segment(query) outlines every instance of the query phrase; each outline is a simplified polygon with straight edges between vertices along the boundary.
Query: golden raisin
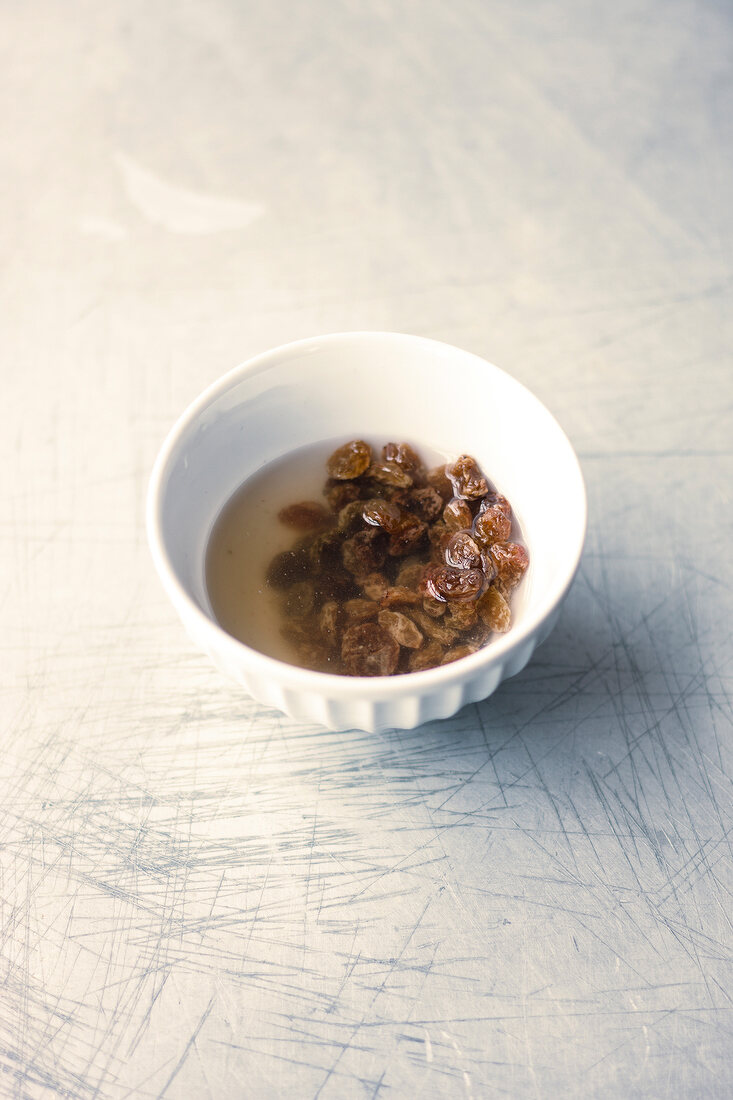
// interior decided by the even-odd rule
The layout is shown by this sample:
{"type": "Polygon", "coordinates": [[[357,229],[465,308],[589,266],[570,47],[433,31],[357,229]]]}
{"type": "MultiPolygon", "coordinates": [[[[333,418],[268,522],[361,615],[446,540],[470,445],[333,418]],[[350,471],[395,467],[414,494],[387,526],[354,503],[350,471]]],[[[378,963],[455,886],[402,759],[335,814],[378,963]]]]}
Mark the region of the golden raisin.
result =
{"type": "Polygon", "coordinates": [[[329,477],[339,480],[350,480],[358,477],[366,471],[371,461],[371,450],[368,444],[361,440],[354,440],[338,448],[330,457],[327,462],[327,470],[329,477]]]}

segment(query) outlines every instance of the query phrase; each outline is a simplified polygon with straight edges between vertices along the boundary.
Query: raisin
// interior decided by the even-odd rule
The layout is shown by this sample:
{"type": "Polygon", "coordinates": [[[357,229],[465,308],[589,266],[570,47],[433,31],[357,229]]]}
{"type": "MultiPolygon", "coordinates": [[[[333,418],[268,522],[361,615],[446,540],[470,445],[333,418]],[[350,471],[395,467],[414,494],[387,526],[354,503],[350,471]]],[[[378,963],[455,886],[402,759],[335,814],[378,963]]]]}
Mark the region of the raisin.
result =
{"type": "Polygon", "coordinates": [[[343,570],[339,561],[338,568],[319,577],[316,586],[316,603],[321,604],[332,600],[342,603],[346,600],[356,597],[360,594],[360,590],[353,576],[343,570]]]}
{"type": "Polygon", "coordinates": [[[415,650],[410,654],[408,666],[410,672],[420,671],[435,667],[441,663],[444,651],[442,646],[437,640],[429,640],[421,649],[415,650]]]}
{"type": "Polygon", "coordinates": [[[452,498],[445,507],[443,511],[443,519],[447,527],[451,531],[464,530],[471,527],[473,520],[473,515],[469,506],[466,501],[458,498],[452,498]]]}
{"type": "Polygon", "coordinates": [[[419,457],[412,447],[406,443],[387,443],[382,450],[382,458],[385,463],[394,463],[402,467],[408,472],[413,474],[422,471],[422,463],[419,457]]]}
{"type": "Polygon", "coordinates": [[[484,623],[494,632],[501,633],[508,631],[511,625],[511,611],[509,605],[504,597],[496,587],[492,586],[486,591],[477,604],[479,614],[484,623]]]}
{"type": "Polygon", "coordinates": [[[443,645],[451,645],[456,641],[459,636],[459,632],[451,628],[441,620],[434,619],[422,612],[416,611],[411,613],[414,620],[420,628],[424,635],[439,642],[443,645]]]}
{"type": "Polygon", "coordinates": [[[316,530],[326,525],[329,521],[329,515],[323,504],[311,500],[285,506],[278,514],[278,519],[285,525],[301,530],[316,530]]]}
{"type": "Polygon", "coordinates": [[[308,553],[302,550],[288,550],[275,555],[269,565],[266,576],[267,584],[275,588],[286,588],[298,581],[305,579],[311,573],[311,561],[308,553]]]}
{"type": "Polygon", "coordinates": [[[366,531],[361,531],[343,543],[342,548],[342,558],[344,566],[348,571],[358,577],[363,576],[376,571],[383,565],[386,555],[384,544],[384,537],[379,529],[370,528],[366,531]]]}
{"type": "Polygon", "coordinates": [[[446,603],[435,599],[432,595],[425,595],[422,601],[423,611],[433,618],[438,618],[444,615],[446,610],[446,603]]]}
{"type": "Polygon", "coordinates": [[[497,572],[497,583],[508,593],[518,585],[527,569],[529,562],[529,558],[526,548],[520,544],[511,542],[496,542],[489,547],[488,554],[495,564],[497,572]]]}
{"type": "Polygon", "coordinates": [[[381,610],[378,616],[378,622],[395,640],[400,645],[412,649],[417,649],[422,645],[423,636],[414,622],[401,613],[388,610],[381,610]]]}
{"type": "Polygon", "coordinates": [[[422,580],[425,567],[424,563],[418,562],[404,563],[398,571],[396,581],[397,585],[417,590],[422,580]]]}
{"type": "Polygon", "coordinates": [[[504,541],[510,537],[512,524],[510,511],[509,516],[499,502],[486,506],[486,501],[482,501],[481,508],[474,522],[474,531],[476,540],[482,545],[487,546],[496,541],[504,541]]]}
{"type": "Polygon", "coordinates": [[[340,606],[336,601],[328,601],[322,606],[319,617],[319,627],[321,635],[325,643],[329,646],[334,646],[337,642],[342,613],[340,606]]]}
{"type": "Polygon", "coordinates": [[[387,589],[380,601],[382,608],[390,608],[394,606],[414,606],[420,603],[420,597],[418,593],[415,589],[397,585],[387,589]]]}
{"type": "Polygon", "coordinates": [[[433,564],[426,571],[424,585],[427,593],[440,601],[455,601],[460,602],[474,600],[480,595],[484,585],[484,575],[482,571],[476,568],[460,569],[447,565],[439,565],[433,564]]]}
{"type": "Polygon", "coordinates": [[[445,549],[445,560],[448,565],[464,569],[476,569],[481,567],[481,556],[478,546],[468,531],[459,531],[451,536],[445,549]]]}
{"type": "Polygon", "coordinates": [[[399,659],[400,647],[393,637],[381,626],[373,622],[366,622],[349,627],[343,635],[341,654],[346,669],[351,675],[366,676],[391,675],[395,670],[399,659]]]}
{"type": "Polygon", "coordinates": [[[446,474],[452,483],[455,496],[466,499],[478,499],[485,496],[489,490],[488,483],[473,457],[466,455],[461,455],[454,463],[446,466],[446,474]]]}
{"type": "Polygon", "coordinates": [[[352,532],[363,526],[363,505],[361,501],[357,500],[348,503],[342,507],[338,514],[337,525],[340,532],[352,532]]]}
{"type": "Polygon", "coordinates": [[[391,532],[389,542],[389,554],[394,557],[402,557],[413,553],[423,541],[427,533],[427,525],[409,512],[404,512],[397,527],[391,532]]]}
{"type": "Polygon", "coordinates": [[[288,589],[284,601],[284,608],[287,615],[292,618],[305,618],[312,612],[314,605],[314,586],[312,581],[304,580],[293,583],[288,589]]]}
{"type": "Polygon", "coordinates": [[[454,603],[448,606],[448,624],[462,631],[467,630],[475,626],[478,620],[478,615],[477,606],[481,600],[470,603],[454,603]]]}
{"type": "Polygon", "coordinates": [[[340,562],[340,538],[333,532],[326,532],[317,536],[312,542],[308,552],[313,571],[317,574],[325,570],[333,570],[340,562]]]}
{"type": "Polygon", "coordinates": [[[344,613],[350,622],[361,622],[376,618],[379,609],[377,604],[373,601],[361,598],[354,598],[346,601],[343,606],[344,613]]]}
{"type": "Polygon", "coordinates": [[[410,488],[413,484],[413,477],[408,471],[395,462],[381,462],[370,465],[367,472],[368,476],[377,482],[400,489],[410,488]]]}
{"type": "Polygon", "coordinates": [[[382,528],[389,533],[397,531],[401,523],[403,514],[401,508],[392,501],[377,498],[366,501],[362,506],[362,518],[370,525],[382,528]]]}
{"type": "Polygon", "coordinates": [[[443,521],[438,521],[429,528],[428,533],[432,551],[432,555],[436,560],[444,561],[444,551],[451,536],[452,532],[443,521]]]}
{"type": "Polygon", "coordinates": [[[385,577],[380,573],[374,572],[366,575],[361,581],[361,587],[364,594],[369,600],[378,601],[382,599],[388,590],[388,583],[385,577]]]}
{"type": "Polygon", "coordinates": [[[442,465],[428,472],[427,479],[429,484],[440,496],[445,503],[454,495],[452,484],[447,475],[445,465],[442,465]]]}
{"type": "Polygon", "coordinates": [[[473,646],[466,644],[460,644],[448,650],[442,658],[441,662],[442,666],[451,663],[464,657],[472,655],[476,651],[473,646]]]}
{"type": "Polygon", "coordinates": [[[427,523],[433,523],[440,515],[443,509],[443,500],[439,493],[430,486],[413,489],[408,495],[404,505],[409,508],[422,520],[427,523]]]}
{"type": "Polygon", "coordinates": [[[357,481],[339,481],[331,478],[326,484],[324,494],[331,508],[335,512],[339,512],[345,505],[361,498],[362,492],[362,485],[357,481]]]}
{"type": "Polygon", "coordinates": [[[354,440],[340,447],[331,455],[326,464],[329,477],[341,480],[351,480],[358,477],[366,471],[371,461],[371,450],[368,444],[360,440],[354,440]]]}

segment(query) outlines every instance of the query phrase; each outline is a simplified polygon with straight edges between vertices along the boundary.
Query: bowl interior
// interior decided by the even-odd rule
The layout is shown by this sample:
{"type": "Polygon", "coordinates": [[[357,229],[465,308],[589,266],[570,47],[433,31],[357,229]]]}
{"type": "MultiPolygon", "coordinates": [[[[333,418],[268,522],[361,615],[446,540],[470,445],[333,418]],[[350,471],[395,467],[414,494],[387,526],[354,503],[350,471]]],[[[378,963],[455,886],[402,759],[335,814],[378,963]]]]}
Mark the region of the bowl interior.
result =
{"type": "Polygon", "coordinates": [[[572,577],[585,532],[585,496],[582,478],[572,447],[552,416],[530,392],[501,370],[467,352],[422,338],[365,332],[305,341],[269,352],[232,372],[213,386],[182,416],[162,450],[153,480],[154,513],[160,550],[178,583],[205,614],[212,617],[204,580],[205,551],[213,522],[234,490],[264,465],[294,449],[325,440],[363,437],[404,439],[454,457],[463,452],[473,454],[493,483],[512,503],[530,554],[530,569],[513,603],[515,629],[566,587],[572,577]]]}

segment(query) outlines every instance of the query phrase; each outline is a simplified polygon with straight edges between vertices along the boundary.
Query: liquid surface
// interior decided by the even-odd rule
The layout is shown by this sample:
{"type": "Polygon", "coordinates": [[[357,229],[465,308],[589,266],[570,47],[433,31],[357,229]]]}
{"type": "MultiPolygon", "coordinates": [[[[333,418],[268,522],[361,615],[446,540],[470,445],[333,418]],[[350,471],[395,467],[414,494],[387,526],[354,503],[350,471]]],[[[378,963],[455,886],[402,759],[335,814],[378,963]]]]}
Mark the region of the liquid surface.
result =
{"type": "MultiPolygon", "coordinates": [[[[265,582],[266,573],[273,556],[293,546],[295,531],[278,521],[278,513],[286,506],[301,500],[325,501],[323,494],[326,460],[344,439],[340,438],[299,449],[268,465],[243,484],[225,505],[215,523],[208,543],[205,566],[206,586],[214,615],[224,630],[247,645],[271,657],[294,664],[300,664],[297,651],[283,636],[279,597],[265,582]]],[[[449,457],[421,444],[415,444],[426,461],[433,465],[444,463],[449,457]]],[[[386,438],[373,440],[379,446],[387,442],[386,438]]]]}

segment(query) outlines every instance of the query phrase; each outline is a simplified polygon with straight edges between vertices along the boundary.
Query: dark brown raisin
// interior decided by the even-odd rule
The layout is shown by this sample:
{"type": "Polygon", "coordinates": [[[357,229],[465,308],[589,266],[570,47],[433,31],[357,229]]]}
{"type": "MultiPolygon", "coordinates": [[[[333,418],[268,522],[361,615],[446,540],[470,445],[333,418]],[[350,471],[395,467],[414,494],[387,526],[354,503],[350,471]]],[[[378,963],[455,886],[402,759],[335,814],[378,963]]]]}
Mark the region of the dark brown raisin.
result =
{"type": "Polygon", "coordinates": [[[345,568],[357,578],[379,570],[385,561],[386,551],[383,533],[378,529],[372,527],[358,533],[344,542],[342,546],[342,559],[345,568]]]}
{"type": "Polygon", "coordinates": [[[448,502],[443,511],[443,519],[447,528],[451,531],[464,530],[471,527],[473,520],[473,515],[470,507],[465,500],[454,498],[448,502]]]}
{"type": "Polygon", "coordinates": [[[494,632],[501,633],[508,631],[511,625],[511,612],[508,602],[497,588],[493,586],[486,591],[477,604],[479,614],[484,623],[494,632]]]}
{"type": "Polygon", "coordinates": [[[361,501],[357,500],[348,503],[342,507],[338,514],[337,525],[339,531],[349,533],[363,527],[363,505],[361,501]]]}
{"type": "Polygon", "coordinates": [[[318,605],[332,600],[340,602],[359,596],[360,590],[355,578],[344,570],[339,559],[337,568],[318,577],[316,588],[316,601],[318,605]]]}
{"type": "Polygon", "coordinates": [[[326,484],[324,494],[331,508],[334,512],[338,512],[347,504],[351,502],[362,498],[362,486],[359,481],[339,481],[331,478],[326,484]]]}
{"type": "Polygon", "coordinates": [[[341,540],[335,532],[325,532],[314,539],[309,548],[309,556],[312,566],[313,572],[317,574],[327,570],[332,570],[340,564],[340,552],[341,540]]]}
{"type": "Polygon", "coordinates": [[[433,523],[440,515],[443,509],[443,503],[442,499],[436,490],[429,486],[414,489],[408,494],[406,506],[426,523],[433,523]]]}
{"type": "Polygon", "coordinates": [[[451,536],[445,549],[445,561],[449,565],[464,569],[476,569],[481,567],[481,555],[478,546],[472,537],[470,531],[459,531],[451,536]]]}
{"type": "Polygon", "coordinates": [[[473,457],[468,455],[461,455],[456,461],[446,467],[446,473],[452,483],[455,496],[466,499],[478,499],[486,495],[489,490],[488,483],[473,457]]]}
{"type": "Polygon", "coordinates": [[[405,469],[394,462],[380,462],[369,465],[367,475],[375,481],[399,489],[405,489],[413,486],[413,476],[405,469]]]}
{"type": "Polygon", "coordinates": [[[358,477],[366,471],[371,461],[371,450],[368,444],[361,440],[354,440],[341,446],[331,455],[326,464],[329,477],[341,480],[350,480],[358,477]]]}
{"type": "Polygon", "coordinates": [[[366,622],[349,627],[343,635],[341,654],[344,665],[348,673],[359,676],[382,676],[391,675],[396,669],[399,657],[400,647],[393,637],[381,626],[374,622],[366,622]]]}
{"type": "Polygon", "coordinates": [[[460,602],[474,600],[478,598],[484,586],[484,573],[479,569],[460,569],[447,565],[432,564],[426,571],[424,583],[427,593],[436,599],[443,602],[455,601],[460,602]]]}
{"type": "Polygon", "coordinates": [[[391,533],[399,529],[402,519],[403,513],[401,508],[394,502],[379,498],[375,498],[362,503],[362,518],[370,525],[383,528],[386,532],[391,533]]]}
{"type": "Polygon", "coordinates": [[[329,514],[322,503],[311,501],[305,501],[285,506],[278,514],[278,519],[285,525],[301,530],[317,530],[330,522],[329,514]]]}
{"type": "Polygon", "coordinates": [[[378,616],[378,622],[395,640],[400,645],[412,649],[417,649],[422,645],[423,635],[413,621],[403,614],[388,610],[381,610],[378,616]]]}
{"type": "Polygon", "coordinates": [[[488,555],[493,561],[497,570],[497,583],[508,593],[518,585],[528,568],[529,558],[527,551],[521,544],[510,542],[495,542],[488,548],[488,555]]]}
{"type": "Polygon", "coordinates": [[[266,576],[267,584],[275,588],[286,588],[298,581],[305,579],[310,573],[312,568],[309,553],[303,550],[288,550],[275,555],[269,565],[266,576]]]}
{"type": "Polygon", "coordinates": [[[452,484],[447,475],[445,465],[442,465],[428,472],[427,478],[429,485],[437,491],[443,501],[446,502],[454,495],[452,484]]]}

